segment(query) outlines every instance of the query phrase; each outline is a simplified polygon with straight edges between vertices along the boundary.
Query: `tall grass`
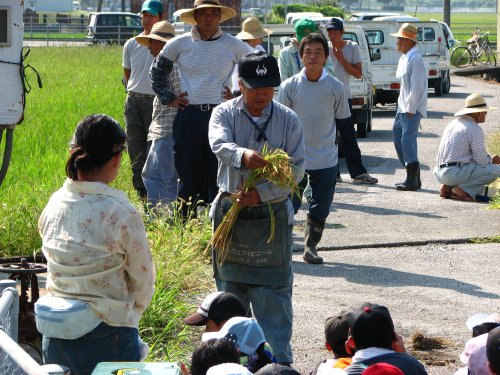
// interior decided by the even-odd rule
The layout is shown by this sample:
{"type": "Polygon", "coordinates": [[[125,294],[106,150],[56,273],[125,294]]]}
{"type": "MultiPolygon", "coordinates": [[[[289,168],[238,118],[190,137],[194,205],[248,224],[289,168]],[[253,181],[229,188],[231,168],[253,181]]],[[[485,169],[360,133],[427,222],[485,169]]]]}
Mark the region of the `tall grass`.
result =
{"type": "MultiPolygon", "coordinates": [[[[28,62],[38,70],[43,80],[43,89],[34,88],[28,95],[24,122],[14,130],[14,147],[10,169],[0,189],[0,257],[19,255],[31,255],[33,250],[40,249],[41,243],[37,229],[37,220],[50,195],[61,186],[65,178],[64,168],[68,153],[69,140],[79,120],[90,113],[104,113],[113,117],[123,124],[123,105],[126,93],[122,84],[121,47],[86,46],[80,48],[68,47],[32,48],[28,62]]],[[[209,290],[209,259],[202,253],[210,237],[210,224],[208,218],[202,217],[185,225],[176,219],[167,223],[163,220],[150,220],[147,228],[152,252],[157,270],[157,279],[154,297],[140,324],[141,335],[151,347],[150,359],[175,361],[186,359],[192,347],[193,332],[187,329],[181,318],[187,315],[199,301],[194,301],[193,296],[204,294],[209,290]]],[[[112,185],[127,192],[140,209],[132,184],[128,158],[124,156],[119,176],[112,185]]],[[[35,83],[35,77],[29,77],[31,83],[35,83]]]]}

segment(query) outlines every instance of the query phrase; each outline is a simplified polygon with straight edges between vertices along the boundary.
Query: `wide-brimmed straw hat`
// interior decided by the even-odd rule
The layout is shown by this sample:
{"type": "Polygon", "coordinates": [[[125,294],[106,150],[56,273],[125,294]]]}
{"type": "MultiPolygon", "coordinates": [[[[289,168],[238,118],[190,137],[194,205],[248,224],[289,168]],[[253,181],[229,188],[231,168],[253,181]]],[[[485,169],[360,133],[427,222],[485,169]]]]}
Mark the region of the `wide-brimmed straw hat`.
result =
{"type": "Polygon", "coordinates": [[[465,108],[457,112],[454,116],[460,116],[466,114],[484,112],[490,111],[496,109],[495,107],[488,107],[483,96],[477,93],[473,93],[468,96],[465,100],[465,108]]]}
{"type": "Polygon", "coordinates": [[[418,28],[413,25],[409,23],[404,23],[400,28],[398,32],[389,34],[395,37],[399,37],[409,39],[417,43],[417,38],[418,28]]]}
{"type": "Polygon", "coordinates": [[[255,17],[248,17],[242,24],[242,31],[236,35],[236,38],[243,40],[250,40],[254,39],[263,38],[273,33],[273,30],[263,28],[259,20],[255,17]]]}
{"type": "Polygon", "coordinates": [[[167,21],[161,21],[154,24],[151,31],[148,35],[140,35],[135,38],[138,43],[142,45],[147,46],[150,39],[161,41],[166,43],[167,41],[175,36],[175,30],[172,24],[167,21]]]}
{"type": "Polygon", "coordinates": [[[179,11],[179,18],[184,22],[193,25],[197,24],[194,18],[194,13],[196,9],[211,8],[219,8],[221,11],[221,23],[229,19],[234,17],[237,13],[235,9],[224,6],[220,4],[219,0],[195,0],[193,8],[185,9],[179,11]]]}

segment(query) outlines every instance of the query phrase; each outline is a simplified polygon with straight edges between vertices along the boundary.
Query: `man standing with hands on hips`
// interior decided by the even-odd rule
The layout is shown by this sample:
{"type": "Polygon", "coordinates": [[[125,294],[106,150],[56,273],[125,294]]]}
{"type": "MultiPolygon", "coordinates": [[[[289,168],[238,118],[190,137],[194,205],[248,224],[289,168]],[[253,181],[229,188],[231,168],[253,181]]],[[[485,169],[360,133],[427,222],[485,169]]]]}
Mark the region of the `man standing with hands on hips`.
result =
{"type": "Polygon", "coordinates": [[[420,167],[417,154],[417,136],[421,118],[428,116],[426,111],[428,86],[427,75],[422,57],[416,47],[417,41],[417,27],[405,22],[400,28],[398,32],[390,35],[397,37],[397,50],[403,54],[399,60],[396,77],[401,79],[401,85],[397,108],[397,112],[393,128],[394,143],[398,158],[405,167],[407,176],[404,182],[396,184],[396,190],[415,191],[421,188],[420,173],[420,167]]]}

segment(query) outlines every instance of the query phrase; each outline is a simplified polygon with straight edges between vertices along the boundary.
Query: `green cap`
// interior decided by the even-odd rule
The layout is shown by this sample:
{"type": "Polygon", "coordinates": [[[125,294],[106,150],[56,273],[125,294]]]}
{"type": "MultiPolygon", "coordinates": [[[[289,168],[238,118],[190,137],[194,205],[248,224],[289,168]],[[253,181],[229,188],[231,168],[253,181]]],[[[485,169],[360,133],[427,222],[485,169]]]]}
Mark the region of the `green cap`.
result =
{"type": "Polygon", "coordinates": [[[317,29],[316,23],[309,19],[305,18],[304,19],[298,20],[295,24],[295,29],[296,37],[300,43],[303,37],[311,33],[316,31],[317,29]]]}

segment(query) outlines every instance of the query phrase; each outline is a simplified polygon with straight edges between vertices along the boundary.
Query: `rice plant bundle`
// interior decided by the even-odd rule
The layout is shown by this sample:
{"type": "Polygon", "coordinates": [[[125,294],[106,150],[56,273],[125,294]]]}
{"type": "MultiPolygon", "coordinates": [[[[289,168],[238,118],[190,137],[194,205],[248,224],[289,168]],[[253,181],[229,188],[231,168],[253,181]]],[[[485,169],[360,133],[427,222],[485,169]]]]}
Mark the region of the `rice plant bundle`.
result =
{"type": "MultiPolygon", "coordinates": [[[[298,187],[292,170],[291,159],[286,152],[281,149],[277,149],[269,150],[266,143],[263,147],[261,155],[268,162],[264,167],[253,169],[250,173],[248,178],[242,189],[245,192],[255,187],[257,183],[263,180],[267,180],[284,189],[292,191],[294,194],[298,194],[298,187]]],[[[229,248],[231,241],[233,227],[237,219],[242,206],[235,200],[230,208],[215,231],[206,249],[213,248],[217,250],[217,255],[216,260],[219,266],[223,264],[229,252],[229,248]]],[[[274,238],[275,226],[274,213],[270,204],[268,204],[270,213],[271,221],[270,235],[267,242],[271,242],[274,238]]]]}

